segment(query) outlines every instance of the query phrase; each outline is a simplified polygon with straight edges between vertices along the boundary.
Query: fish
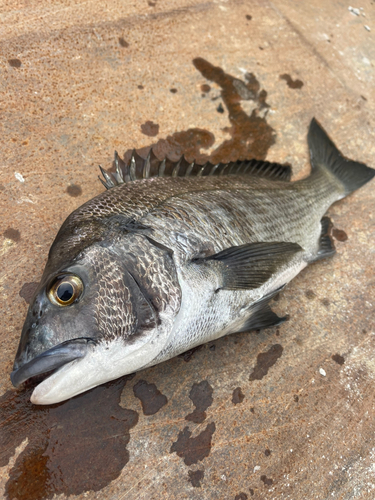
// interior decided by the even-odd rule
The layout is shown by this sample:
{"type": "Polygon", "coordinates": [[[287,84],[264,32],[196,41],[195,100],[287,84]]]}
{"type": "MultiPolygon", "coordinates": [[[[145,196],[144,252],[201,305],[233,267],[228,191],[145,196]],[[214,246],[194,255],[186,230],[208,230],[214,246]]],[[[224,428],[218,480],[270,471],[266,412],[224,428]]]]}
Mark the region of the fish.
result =
{"type": "Polygon", "coordinates": [[[374,178],[375,170],[343,156],[316,119],[311,120],[307,137],[312,171],[306,178],[291,182],[291,166],[254,159],[217,164],[188,162],[183,155],[179,161],[159,160],[151,150],[146,158],[142,158],[134,151],[128,163],[115,154],[113,173],[101,168],[101,181],[107,189],[71,213],[62,225],[50,249],[45,269],[26,316],[11,376],[12,383],[16,388],[28,380],[42,380],[35,386],[30,399],[32,403],[42,405],[58,403],[106,382],[165,361],[190,349],[234,332],[244,332],[276,326],[287,319],[272,312],[269,302],[308,264],[333,255],[336,251],[331,235],[332,222],[325,214],[331,205],[374,178]]]}

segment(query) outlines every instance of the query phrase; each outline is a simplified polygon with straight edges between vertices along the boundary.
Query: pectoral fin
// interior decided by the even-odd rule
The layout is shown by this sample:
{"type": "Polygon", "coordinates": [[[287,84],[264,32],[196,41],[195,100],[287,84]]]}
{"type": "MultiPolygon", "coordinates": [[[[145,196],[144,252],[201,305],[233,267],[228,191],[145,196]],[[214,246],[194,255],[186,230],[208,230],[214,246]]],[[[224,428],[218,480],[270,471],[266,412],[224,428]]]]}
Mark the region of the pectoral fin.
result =
{"type": "Polygon", "coordinates": [[[298,254],[303,252],[301,246],[295,243],[285,242],[258,242],[232,247],[204,259],[198,259],[197,261],[208,263],[216,263],[222,276],[222,289],[233,290],[249,290],[258,288],[267,282],[271,277],[289,266],[298,254]]]}

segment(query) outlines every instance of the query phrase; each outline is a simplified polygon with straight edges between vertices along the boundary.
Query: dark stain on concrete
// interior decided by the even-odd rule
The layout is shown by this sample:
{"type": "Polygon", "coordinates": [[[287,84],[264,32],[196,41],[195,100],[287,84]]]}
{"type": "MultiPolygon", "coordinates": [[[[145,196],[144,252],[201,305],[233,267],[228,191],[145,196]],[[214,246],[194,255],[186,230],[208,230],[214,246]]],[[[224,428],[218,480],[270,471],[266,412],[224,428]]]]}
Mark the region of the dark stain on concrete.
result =
{"type": "Polygon", "coordinates": [[[293,398],[294,402],[298,403],[299,401],[299,396],[298,395],[294,395],[293,398]]]}
{"type": "Polygon", "coordinates": [[[268,457],[271,455],[271,452],[267,447],[264,452],[265,456],[268,457]]]}
{"type": "Polygon", "coordinates": [[[174,94],[178,92],[178,89],[174,88],[170,88],[170,92],[174,94]]]}
{"type": "Polygon", "coordinates": [[[247,20],[252,20],[252,16],[251,15],[247,15],[245,16],[247,20]]]}
{"type": "Polygon", "coordinates": [[[316,294],[311,290],[306,290],[305,293],[306,298],[309,298],[307,299],[312,300],[316,298],[316,294]]]}
{"type": "Polygon", "coordinates": [[[195,407],[194,411],[186,416],[185,419],[192,422],[199,423],[203,422],[206,418],[206,412],[207,408],[211,406],[213,402],[212,393],[213,395],[213,389],[206,379],[198,383],[194,383],[190,392],[189,397],[192,401],[195,407]]]}
{"type": "Polygon", "coordinates": [[[21,235],[19,230],[12,228],[8,228],[3,232],[3,236],[8,239],[12,240],[14,242],[19,242],[21,238],[21,235]]]}
{"type": "Polygon", "coordinates": [[[214,164],[221,161],[235,161],[239,159],[254,158],[265,159],[269,148],[275,143],[275,131],[266,123],[266,115],[260,116],[260,111],[269,106],[266,102],[267,91],[260,90],[260,85],[254,74],[246,73],[245,82],[226,73],[219,67],[214,66],[203,58],[195,58],[193,63],[197,70],[208,80],[214,82],[221,87],[221,95],[224,105],[227,109],[231,127],[225,130],[231,135],[231,139],[225,141],[215,149],[211,155],[210,160],[214,164]],[[252,112],[250,116],[242,109],[241,100],[254,100],[258,106],[252,112]]]}
{"type": "Polygon", "coordinates": [[[268,479],[266,475],[262,475],[260,478],[262,482],[263,482],[265,486],[269,487],[272,486],[273,482],[273,479],[269,478],[268,479]]]}
{"type": "Polygon", "coordinates": [[[142,85],[138,85],[137,88],[141,90],[145,89],[144,88],[144,86],[142,85]]]}
{"type": "Polygon", "coordinates": [[[235,496],[235,500],[247,500],[248,498],[247,494],[243,493],[245,492],[240,492],[239,494],[235,496]]]}
{"type": "Polygon", "coordinates": [[[138,415],[135,411],[122,408],[119,404],[122,391],[127,381],[135,375],[131,375],[95,388],[63,403],[49,406],[36,406],[31,404],[29,400],[32,388],[16,391],[9,391],[0,397],[0,422],[3,447],[0,456],[0,466],[6,465],[18,446],[28,437],[28,443],[16,460],[5,486],[5,498],[12,500],[38,500],[51,499],[55,495],[78,495],[88,490],[99,491],[119,476],[129,459],[129,454],[126,448],[130,438],[129,430],[137,424],[138,415]]]}
{"type": "Polygon", "coordinates": [[[141,130],[143,134],[148,136],[150,137],[154,137],[158,135],[159,131],[159,125],[154,123],[151,121],[146,121],[145,123],[141,125],[141,130]]]}
{"type": "Polygon", "coordinates": [[[189,477],[188,479],[191,483],[193,487],[201,487],[201,481],[203,480],[204,476],[204,470],[199,470],[199,469],[195,471],[189,470],[188,473],[189,477]]]}
{"type": "Polygon", "coordinates": [[[176,453],[179,457],[184,459],[184,463],[189,466],[198,462],[209,456],[211,449],[211,445],[212,437],[216,429],[215,423],[211,422],[196,438],[191,438],[191,432],[187,426],[184,430],[179,432],[176,442],[173,443],[169,453],[177,452],[176,453]]]}
{"type": "Polygon", "coordinates": [[[118,39],[119,43],[121,46],[122,47],[127,48],[129,47],[129,43],[122,37],[119,37],[118,39]]]}
{"type": "Polygon", "coordinates": [[[242,403],[245,397],[243,393],[242,392],[241,387],[236,387],[238,388],[234,389],[232,396],[232,403],[235,405],[242,403]]]}
{"type": "Polygon", "coordinates": [[[8,64],[12,67],[16,68],[20,68],[22,64],[20,60],[16,58],[13,58],[8,60],[8,64]]]}
{"type": "Polygon", "coordinates": [[[286,81],[287,84],[289,88],[294,89],[301,89],[304,84],[300,79],[293,80],[289,74],[281,74],[279,78],[286,81]]]}
{"type": "Polygon", "coordinates": [[[82,195],[82,190],[81,186],[74,184],[72,184],[67,187],[66,191],[70,196],[74,197],[78,197],[82,195]]]}
{"type": "Polygon", "coordinates": [[[335,354],[331,356],[332,360],[336,362],[337,364],[342,365],[343,365],[345,361],[344,357],[338,354],[335,354]]]}
{"type": "Polygon", "coordinates": [[[249,380],[252,381],[256,380],[260,380],[267,374],[269,370],[276,362],[281,356],[283,351],[283,347],[279,344],[276,344],[271,346],[269,350],[263,353],[258,354],[257,359],[257,363],[253,370],[253,371],[250,375],[249,380]]]}
{"type": "Polygon", "coordinates": [[[333,228],[332,231],[332,236],[338,241],[342,242],[347,241],[348,237],[345,231],[335,228],[333,228]]]}
{"type": "Polygon", "coordinates": [[[327,309],[330,305],[330,303],[329,299],[325,298],[323,298],[322,300],[321,298],[321,302],[327,309]]]}
{"type": "Polygon", "coordinates": [[[204,347],[203,345],[199,345],[185,352],[178,355],[178,357],[183,359],[185,362],[189,362],[192,358],[195,352],[199,351],[200,350],[204,347]]]}
{"type": "Polygon", "coordinates": [[[134,385],[133,390],[134,394],[141,402],[142,408],[144,415],[153,415],[157,413],[160,409],[168,403],[167,397],[161,393],[153,383],[148,383],[144,380],[140,380],[134,385]]]}
{"type": "Polygon", "coordinates": [[[24,283],[20,291],[19,292],[20,297],[24,299],[26,303],[30,304],[33,298],[37,288],[39,284],[38,282],[32,282],[28,283],[24,283]]]}
{"type": "MultiPolygon", "coordinates": [[[[275,143],[275,131],[266,123],[266,117],[268,105],[266,101],[267,92],[260,89],[260,85],[254,74],[249,73],[245,74],[245,82],[226,73],[220,68],[214,66],[202,58],[193,59],[193,64],[207,80],[217,83],[221,88],[220,96],[224,106],[227,110],[231,126],[224,129],[232,137],[221,144],[209,155],[203,151],[212,147],[215,142],[215,136],[205,129],[193,128],[177,132],[164,139],[160,139],[155,143],[136,150],[141,157],[146,157],[152,147],[154,154],[160,159],[168,158],[173,162],[178,161],[183,154],[189,162],[194,161],[202,165],[208,161],[215,163],[233,161],[252,158],[265,159],[269,148],[275,143]],[[257,104],[250,116],[242,109],[241,100],[252,100],[257,104]],[[263,110],[263,116],[259,113],[263,110]]],[[[124,162],[129,163],[133,151],[129,149],[124,153],[124,162]]],[[[202,84],[199,89],[206,95],[211,89],[209,84],[202,84]]],[[[143,89],[142,84],[137,87],[143,89]]]]}

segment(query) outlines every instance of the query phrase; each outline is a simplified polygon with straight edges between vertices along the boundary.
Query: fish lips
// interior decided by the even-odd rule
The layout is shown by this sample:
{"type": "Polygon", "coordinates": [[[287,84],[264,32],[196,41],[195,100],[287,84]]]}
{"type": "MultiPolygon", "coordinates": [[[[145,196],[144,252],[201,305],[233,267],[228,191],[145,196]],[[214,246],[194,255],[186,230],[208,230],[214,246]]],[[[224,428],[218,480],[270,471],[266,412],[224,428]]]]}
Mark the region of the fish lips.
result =
{"type": "Polygon", "coordinates": [[[74,360],[82,358],[87,354],[89,343],[95,343],[92,338],[78,338],[76,339],[68,340],[42,353],[12,372],[10,376],[13,386],[18,387],[24,382],[32,377],[50,372],[59,368],[74,360]]]}

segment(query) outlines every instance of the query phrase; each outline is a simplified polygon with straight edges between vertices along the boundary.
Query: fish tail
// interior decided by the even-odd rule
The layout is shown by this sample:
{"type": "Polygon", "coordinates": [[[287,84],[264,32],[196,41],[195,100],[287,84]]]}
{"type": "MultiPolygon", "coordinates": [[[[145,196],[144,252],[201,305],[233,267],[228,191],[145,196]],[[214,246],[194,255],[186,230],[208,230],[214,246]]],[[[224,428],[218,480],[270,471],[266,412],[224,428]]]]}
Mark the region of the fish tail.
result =
{"type": "Polygon", "coordinates": [[[359,188],[371,180],[375,175],[375,170],[362,163],[353,161],[344,157],[337,148],[314,117],[310,124],[308,135],[308,142],[310,153],[311,163],[313,172],[318,169],[326,171],[333,175],[342,198],[359,188]]]}

